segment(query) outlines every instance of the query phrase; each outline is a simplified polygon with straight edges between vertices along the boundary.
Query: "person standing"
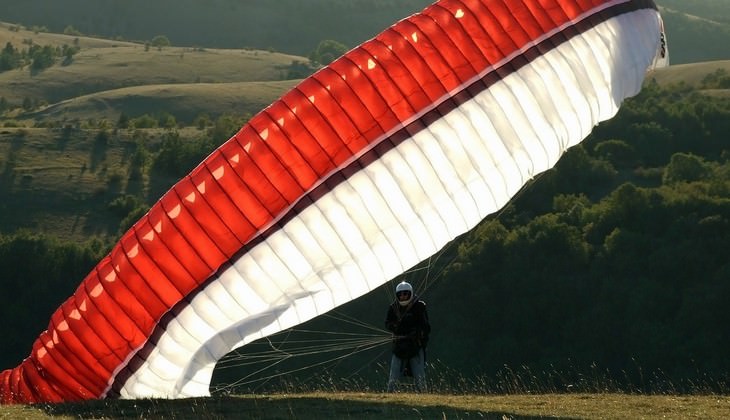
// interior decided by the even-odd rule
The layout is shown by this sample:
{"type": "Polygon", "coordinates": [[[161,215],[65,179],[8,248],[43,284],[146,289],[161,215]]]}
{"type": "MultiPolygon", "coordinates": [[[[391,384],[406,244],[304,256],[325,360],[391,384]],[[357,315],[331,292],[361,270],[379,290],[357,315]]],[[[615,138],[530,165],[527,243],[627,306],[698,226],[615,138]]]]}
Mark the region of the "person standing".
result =
{"type": "Polygon", "coordinates": [[[425,364],[426,360],[426,347],[431,329],[425,303],[414,295],[412,285],[404,281],[396,286],[396,300],[389,306],[385,322],[386,328],[393,333],[393,342],[391,362],[387,388],[387,392],[394,392],[398,381],[404,376],[413,376],[416,390],[420,392],[426,392],[425,364]]]}

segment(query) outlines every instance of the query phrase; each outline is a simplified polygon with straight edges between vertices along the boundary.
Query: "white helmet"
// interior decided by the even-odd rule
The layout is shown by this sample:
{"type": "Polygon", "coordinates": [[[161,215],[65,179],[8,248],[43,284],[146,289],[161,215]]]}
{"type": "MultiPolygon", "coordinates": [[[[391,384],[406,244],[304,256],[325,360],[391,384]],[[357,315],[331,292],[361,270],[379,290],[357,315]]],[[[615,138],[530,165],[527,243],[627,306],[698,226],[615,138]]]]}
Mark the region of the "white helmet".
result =
{"type": "Polygon", "coordinates": [[[413,289],[410,283],[403,281],[397,285],[395,291],[397,300],[401,306],[405,306],[409,304],[412,298],[413,294],[413,289]],[[407,299],[401,300],[398,295],[402,292],[405,292],[407,295],[407,299]]]}

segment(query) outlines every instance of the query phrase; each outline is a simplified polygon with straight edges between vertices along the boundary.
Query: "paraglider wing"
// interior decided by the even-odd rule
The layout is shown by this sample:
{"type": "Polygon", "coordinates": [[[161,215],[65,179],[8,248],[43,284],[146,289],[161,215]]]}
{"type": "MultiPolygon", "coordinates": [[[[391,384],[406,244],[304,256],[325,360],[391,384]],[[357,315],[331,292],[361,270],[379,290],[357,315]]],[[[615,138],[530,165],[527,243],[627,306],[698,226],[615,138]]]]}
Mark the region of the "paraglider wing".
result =
{"type": "Polygon", "coordinates": [[[99,398],[185,397],[207,395],[215,362],[234,348],[303,322],[369,292],[430,255],[504,205],[533,176],[552,167],[566,149],[580,142],[598,122],[612,117],[624,99],[639,92],[645,74],[665,52],[660,17],[652,0],[442,0],[393,26],[311,76],[260,113],[165,194],[122,238],[53,315],[47,328],[34,343],[31,354],[17,367],[0,373],[0,396],[3,403],[76,400],[99,398]]]}

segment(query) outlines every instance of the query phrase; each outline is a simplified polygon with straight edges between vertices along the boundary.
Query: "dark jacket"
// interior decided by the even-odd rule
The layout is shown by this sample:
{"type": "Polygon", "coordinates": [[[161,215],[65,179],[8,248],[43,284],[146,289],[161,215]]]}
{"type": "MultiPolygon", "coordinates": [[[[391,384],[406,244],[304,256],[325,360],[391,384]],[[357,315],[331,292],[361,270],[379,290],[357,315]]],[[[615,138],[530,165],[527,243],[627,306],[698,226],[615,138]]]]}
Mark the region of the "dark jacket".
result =
{"type": "Polygon", "coordinates": [[[415,296],[410,304],[402,307],[397,301],[390,305],[386,317],[385,324],[386,328],[394,334],[393,347],[393,353],[398,357],[404,359],[408,359],[416,355],[421,348],[425,348],[428,341],[429,334],[431,329],[429,322],[425,303],[415,296]]]}

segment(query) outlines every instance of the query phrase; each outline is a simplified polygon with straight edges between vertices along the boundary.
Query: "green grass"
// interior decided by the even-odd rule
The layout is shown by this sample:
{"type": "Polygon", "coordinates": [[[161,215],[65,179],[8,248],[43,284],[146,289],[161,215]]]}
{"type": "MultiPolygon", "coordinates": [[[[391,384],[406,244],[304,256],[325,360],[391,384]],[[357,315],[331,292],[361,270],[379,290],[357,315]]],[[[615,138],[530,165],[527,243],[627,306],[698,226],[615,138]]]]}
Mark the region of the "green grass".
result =
{"type": "MultiPolygon", "coordinates": [[[[77,38],[60,34],[38,33],[23,30],[18,32],[10,30],[11,25],[0,23],[0,46],[10,41],[16,49],[26,49],[30,41],[38,45],[77,45],[81,48],[70,64],[64,65],[60,63],[34,74],[27,68],[0,72],[0,96],[17,105],[25,98],[53,104],[81,96],[122,88],[170,84],[193,84],[204,83],[213,84],[247,82],[267,82],[284,80],[287,76],[287,67],[294,61],[307,62],[305,57],[259,50],[195,48],[181,47],[145,48],[143,44],[81,37],[77,38]]],[[[241,87],[233,89],[240,94],[241,87]]]]}
{"type": "MultiPolygon", "coordinates": [[[[138,138],[158,140],[161,129],[120,130],[102,150],[95,146],[94,137],[99,130],[85,128],[99,125],[114,126],[122,113],[131,118],[147,115],[171,114],[179,123],[191,124],[198,115],[206,114],[214,119],[221,115],[243,116],[255,114],[291,88],[297,81],[285,80],[286,68],[294,61],[307,61],[302,57],[265,51],[208,49],[170,47],[146,50],[142,44],[56,34],[11,30],[11,25],[0,23],[0,45],[10,41],[18,49],[27,48],[29,40],[38,45],[78,45],[81,49],[70,65],[57,64],[34,75],[26,68],[0,73],[0,97],[17,106],[25,97],[43,105],[27,113],[17,108],[0,117],[0,147],[0,190],[6,198],[0,205],[0,232],[10,232],[20,228],[46,233],[63,238],[82,241],[92,235],[116,235],[120,220],[111,216],[105,206],[121,192],[143,196],[148,191],[165,191],[176,179],[149,179],[146,174],[141,186],[129,184],[129,161],[138,138]],[[73,133],[65,138],[62,130],[37,128],[45,125],[74,126],[73,133]],[[111,185],[114,178],[121,180],[120,185],[111,185]]],[[[203,136],[196,128],[177,129],[183,141],[193,141],[203,136]]],[[[146,197],[152,202],[159,197],[146,197]]]]}
{"type": "Polygon", "coordinates": [[[140,45],[135,43],[129,42],[106,39],[82,36],[74,36],[55,33],[35,32],[13,23],[4,22],[0,22],[0,44],[3,48],[7,42],[11,43],[17,48],[23,46],[26,40],[30,40],[39,45],[50,45],[54,46],[73,45],[77,43],[81,48],[91,48],[111,46],[127,46],[140,45]]]}
{"type": "Polygon", "coordinates": [[[103,120],[111,122],[117,121],[121,112],[132,118],[145,114],[154,115],[163,111],[175,116],[178,121],[190,123],[198,116],[203,113],[213,116],[226,114],[233,115],[255,114],[294,86],[296,80],[278,81],[182,84],[148,85],[123,88],[94,93],[59,102],[27,116],[27,118],[43,121],[85,121],[91,119],[98,121],[103,120]]]}
{"type": "Polygon", "coordinates": [[[129,418],[204,419],[225,418],[248,419],[374,419],[529,419],[533,418],[594,419],[717,419],[730,417],[730,396],[649,396],[614,394],[551,394],[529,395],[459,395],[399,393],[395,394],[348,392],[315,392],[317,393],[249,395],[171,400],[105,400],[77,403],[0,406],[0,418],[42,419],[47,418],[129,418]]]}
{"type": "MultiPolygon", "coordinates": [[[[134,185],[128,178],[130,158],[134,150],[136,130],[119,130],[103,148],[95,147],[94,137],[99,130],[80,130],[64,141],[62,129],[24,128],[0,128],[0,192],[5,198],[0,204],[0,232],[11,232],[21,228],[50,234],[68,240],[86,241],[92,235],[116,235],[120,219],[107,209],[109,201],[123,193],[134,193],[145,197],[145,189],[165,190],[175,180],[165,177],[148,180],[142,185],[134,185]]],[[[196,128],[179,130],[183,138],[192,139],[201,134],[196,128]]],[[[159,129],[142,130],[145,135],[154,138],[164,131],[159,129]]]]}
{"type": "Polygon", "coordinates": [[[223,83],[284,80],[287,75],[287,68],[294,60],[307,61],[303,58],[284,54],[261,51],[208,49],[202,50],[171,47],[146,51],[143,45],[104,47],[84,49],[74,56],[72,63],[68,65],[57,64],[36,74],[25,68],[0,73],[0,96],[12,103],[20,103],[26,97],[36,100],[44,100],[50,104],[89,94],[127,87],[166,84],[223,83]]]}
{"type": "MultiPolygon", "coordinates": [[[[646,79],[653,79],[662,85],[676,84],[681,82],[691,86],[696,86],[700,84],[703,78],[719,69],[723,69],[730,74],[730,60],[714,61],[675,65],[670,65],[669,67],[657,70],[646,79]]],[[[670,51],[670,61],[671,59],[671,49],[670,51]]]]}

